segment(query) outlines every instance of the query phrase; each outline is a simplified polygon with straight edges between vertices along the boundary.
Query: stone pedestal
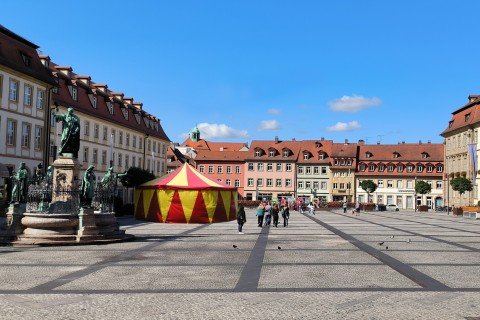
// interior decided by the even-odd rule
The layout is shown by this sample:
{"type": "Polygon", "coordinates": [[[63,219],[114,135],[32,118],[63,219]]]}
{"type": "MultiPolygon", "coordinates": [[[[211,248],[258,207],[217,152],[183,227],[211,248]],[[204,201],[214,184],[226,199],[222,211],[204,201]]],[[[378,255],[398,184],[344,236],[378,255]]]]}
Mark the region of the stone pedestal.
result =
{"type": "Polygon", "coordinates": [[[21,203],[10,204],[8,209],[6,223],[6,230],[8,236],[15,236],[21,234],[25,228],[22,224],[21,221],[23,217],[26,210],[26,204],[21,203]]]}
{"type": "Polygon", "coordinates": [[[99,234],[99,230],[95,222],[95,216],[93,208],[81,208],[78,215],[79,221],[77,235],[77,241],[81,242],[84,241],[90,241],[94,239],[101,239],[104,237],[99,234]]]}
{"type": "Polygon", "coordinates": [[[59,202],[67,202],[71,201],[72,193],[60,193],[55,191],[64,190],[78,190],[81,182],[79,178],[79,173],[81,165],[79,164],[77,159],[61,157],[54,161],[53,165],[54,169],[53,178],[53,182],[52,203],[59,202]]]}

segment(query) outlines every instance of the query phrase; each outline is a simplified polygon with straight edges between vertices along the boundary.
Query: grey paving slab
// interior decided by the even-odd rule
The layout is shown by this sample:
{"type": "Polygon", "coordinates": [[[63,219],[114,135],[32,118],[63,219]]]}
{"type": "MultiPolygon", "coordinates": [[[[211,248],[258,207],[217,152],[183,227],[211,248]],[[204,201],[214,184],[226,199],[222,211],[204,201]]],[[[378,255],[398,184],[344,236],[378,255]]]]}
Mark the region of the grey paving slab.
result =
{"type": "Polygon", "coordinates": [[[339,212],[323,212],[311,217],[293,212],[289,228],[274,228],[257,228],[253,210],[247,210],[248,218],[243,235],[238,234],[236,221],[210,225],[188,225],[146,223],[127,218],[120,219],[121,227],[137,237],[135,241],[105,245],[62,247],[0,247],[0,289],[1,319],[153,319],[430,319],[463,319],[480,316],[480,287],[478,279],[480,261],[480,220],[471,220],[439,214],[420,214],[412,212],[386,213],[363,213],[359,216],[344,215],[339,212]]]}

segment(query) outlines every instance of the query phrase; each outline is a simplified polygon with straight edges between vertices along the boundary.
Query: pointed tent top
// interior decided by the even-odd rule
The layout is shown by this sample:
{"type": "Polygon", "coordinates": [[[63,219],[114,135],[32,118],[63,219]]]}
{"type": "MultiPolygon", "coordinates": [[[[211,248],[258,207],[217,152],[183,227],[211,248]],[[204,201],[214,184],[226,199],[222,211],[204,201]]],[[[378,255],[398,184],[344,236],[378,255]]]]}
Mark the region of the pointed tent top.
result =
{"type": "Polygon", "coordinates": [[[199,172],[188,163],[184,163],[182,167],[179,168],[167,176],[162,178],[158,178],[141,185],[140,187],[153,187],[163,189],[194,189],[198,190],[211,189],[217,189],[236,190],[236,188],[217,181],[212,180],[199,172]]]}

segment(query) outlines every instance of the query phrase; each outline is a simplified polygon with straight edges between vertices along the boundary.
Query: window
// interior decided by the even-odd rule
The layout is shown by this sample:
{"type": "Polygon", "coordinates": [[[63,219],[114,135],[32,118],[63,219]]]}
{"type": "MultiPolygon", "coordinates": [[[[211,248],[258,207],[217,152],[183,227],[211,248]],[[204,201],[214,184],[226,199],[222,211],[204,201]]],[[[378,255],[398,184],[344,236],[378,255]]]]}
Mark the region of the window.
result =
{"type": "Polygon", "coordinates": [[[238,188],[239,186],[240,188],[240,180],[239,179],[235,179],[234,184],[234,186],[238,188]]]}
{"type": "Polygon", "coordinates": [[[260,157],[260,152],[261,151],[257,150],[255,152],[255,157],[260,157]]]}
{"type": "MultiPolygon", "coordinates": [[[[123,145],[123,132],[121,131],[119,131],[119,144],[122,145],[123,145]]],[[[150,149],[149,150],[150,152],[150,149]]]]}
{"type": "Polygon", "coordinates": [[[324,166],[322,166],[321,169],[321,174],[323,175],[327,174],[327,168],[324,166]]]}
{"type": "Polygon", "coordinates": [[[17,124],[15,120],[8,119],[7,122],[7,145],[10,146],[14,146],[16,143],[16,126],[17,124]]]}
{"type": "Polygon", "coordinates": [[[71,95],[73,100],[76,101],[77,101],[78,95],[77,87],[73,86],[71,86],[71,95]]]}
{"type": "Polygon", "coordinates": [[[105,140],[105,142],[108,138],[107,139],[108,135],[108,129],[105,125],[103,128],[103,140],[105,140]]]}
{"type": "Polygon", "coordinates": [[[276,187],[282,187],[282,180],[280,179],[276,179],[276,187]]]}
{"type": "Polygon", "coordinates": [[[88,147],[84,147],[83,158],[83,162],[88,162],[88,159],[89,151],[88,147]]]}
{"type": "Polygon", "coordinates": [[[21,144],[22,148],[29,148],[30,146],[30,135],[31,129],[30,124],[24,123],[22,123],[22,140],[21,144]]]}
{"type": "Polygon", "coordinates": [[[254,171],[254,164],[252,163],[248,163],[248,171],[254,171]]]}
{"type": "Polygon", "coordinates": [[[258,187],[262,187],[263,185],[263,179],[259,178],[257,180],[257,185],[258,187]]]}
{"type": "Polygon", "coordinates": [[[258,163],[257,166],[257,171],[263,171],[263,163],[258,163]]]}
{"type": "Polygon", "coordinates": [[[99,125],[95,123],[94,126],[94,138],[97,139],[98,139],[99,135],[99,125]]]}
{"type": "Polygon", "coordinates": [[[84,134],[85,136],[89,136],[89,121],[85,121],[84,124],[84,134]]]}
{"type": "Polygon", "coordinates": [[[217,166],[217,172],[218,174],[222,174],[223,172],[223,166],[219,166],[221,165],[217,166]]]}
{"type": "Polygon", "coordinates": [[[397,180],[397,187],[398,189],[402,189],[403,187],[403,180],[397,180]]]}
{"type": "Polygon", "coordinates": [[[273,164],[272,163],[268,163],[267,166],[267,171],[273,171],[273,164]]]}
{"type": "Polygon", "coordinates": [[[352,165],[352,160],[350,159],[348,160],[347,161],[347,165],[350,166],[352,165]]]}
{"type": "Polygon", "coordinates": [[[385,171],[384,170],[384,165],[382,164],[381,163],[378,167],[378,171],[381,172],[385,171]]]}
{"type": "Polygon", "coordinates": [[[288,163],[287,165],[286,163],[286,171],[290,172],[291,170],[292,172],[292,165],[288,163]]]}
{"type": "Polygon", "coordinates": [[[375,164],[374,166],[373,164],[369,166],[369,171],[371,172],[375,171],[375,164]]]}
{"type": "Polygon", "coordinates": [[[282,164],[278,163],[276,165],[276,171],[282,171],[282,164]]]}
{"type": "Polygon", "coordinates": [[[204,173],[205,170],[204,165],[200,165],[202,166],[199,166],[199,171],[200,173],[204,173]]]}
{"type": "Polygon", "coordinates": [[[95,164],[97,164],[98,160],[98,151],[97,149],[93,149],[92,158],[92,162],[95,164]]]}
{"type": "Polygon", "coordinates": [[[237,165],[235,168],[235,172],[236,174],[240,174],[241,173],[240,168],[241,167],[237,165]]]}
{"type": "Polygon", "coordinates": [[[423,171],[423,166],[421,165],[417,165],[417,172],[420,173],[423,171]]]}
{"type": "Polygon", "coordinates": [[[323,181],[322,181],[320,185],[322,190],[326,190],[327,188],[327,183],[323,181]]]}
{"type": "Polygon", "coordinates": [[[377,182],[378,188],[383,188],[384,187],[383,180],[378,180],[377,182]]]}
{"type": "Polygon", "coordinates": [[[273,150],[270,150],[269,153],[269,157],[274,157],[275,153],[273,150]]]}
{"type": "Polygon", "coordinates": [[[284,150],[283,153],[283,157],[288,157],[289,155],[289,151],[288,150],[284,150]]]}
{"type": "Polygon", "coordinates": [[[299,181],[298,184],[298,189],[303,189],[304,188],[303,181],[299,181]]]}
{"type": "Polygon", "coordinates": [[[24,105],[31,106],[32,104],[32,93],[33,89],[32,86],[25,84],[24,89],[24,102],[23,100],[24,105]]]}
{"type": "Polygon", "coordinates": [[[304,153],[304,157],[303,158],[304,160],[308,160],[309,158],[309,157],[308,153],[304,153]]]}
{"type": "Polygon", "coordinates": [[[136,140],[137,142],[136,136],[133,136],[132,139],[132,147],[135,148],[136,148],[136,140]]]}
{"type": "Polygon", "coordinates": [[[345,190],[345,186],[344,183],[340,183],[339,185],[339,189],[341,190],[345,190]]]}
{"type": "Polygon", "coordinates": [[[273,179],[269,178],[266,179],[267,187],[272,187],[273,185],[273,179]]]}
{"type": "MultiPolygon", "coordinates": [[[[132,166],[135,167],[135,162],[136,164],[135,160],[136,162],[136,157],[134,156],[132,156],[132,166]]],[[[137,165],[140,166],[140,164],[137,165]]]]}
{"type": "Polygon", "coordinates": [[[226,166],[226,172],[227,174],[231,174],[232,173],[231,168],[231,166],[226,166]]]}
{"type": "Polygon", "coordinates": [[[442,189],[442,181],[436,181],[436,189],[442,189]]]}
{"type": "Polygon", "coordinates": [[[365,171],[365,166],[366,165],[363,164],[359,165],[359,171],[363,171],[361,172],[365,171]]]}
{"type": "Polygon", "coordinates": [[[333,189],[338,189],[338,183],[333,183],[333,189]]]}
{"type": "Polygon", "coordinates": [[[339,177],[340,173],[337,171],[336,171],[333,173],[334,177],[339,177]]]}
{"type": "Polygon", "coordinates": [[[291,187],[292,186],[292,182],[291,179],[285,179],[285,187],[291,187]]]}
{"type": "Polygon", "coordinates": [[[248,178],[248,181],[247,182],[249,187],[253,187],[254,182],[253,178],[248,178]]]}
{"type": "Polygon", "coordinates": [[[399,173],[403,172],[404,168],[404,166],[402,165],[398,165],[397,170],[399,173]]]}
{"type": "Polygon", "coordinates": [[[387,180],[387,188],[393,188],[393,180],[387,180]]]}
{"type": "Polygon", "coordinates": [[[411,180],[407,180],[407,187],[408,189],[412,189],[413,187],[413,181],[411,180]]]}
{"type": "Polygon", "coordinates": [[[102,150],[102,162],[100,162],[104,165],[108,164],[107,163],[107,154],[106,150],[102,150]]]}
{"type": "Polygon", "coordinates": [[[437,172],[438,173],[442,173],[443,171],[443,166],[439,166],[436,168],[437,172]]]}
{"type": "Polygon", "coordinates": [[[36,126],[35,128],[34,149],[36,150],[40,150],[42,149],[43,141],[43,128],[41,127],[36,126]]]}
{"type": "Polygon", "coordinates": [[[433,166],[432,165],[428,165],[427,168],[427,172],[429,173],[433,172],[433,166]]]}
{"type": "Polygon", "coordinates": [[[9,83],[9,100],[12,101],[16,102],[18,98],[18,81],[14,80],[11,79],[9,83]]]}
{"type": "Polygon", "coordinates": [[[311,174],[311,167],[306,167],[305,170],[306,170],[305,173],[307,174],[311,174]]]}
{"type": "MultiPolygon", "coordinates": [[[[121,153],[119,153],[118,156],[118,160],[117,164],[120,168],[122,165],[122,158],[123,158],[121,153]]],[[[148,166],[150,169],[150,164],[148,166]]],[[[154,163],[151,165],[154,166],[154,163]]],[[[153,168],[150,170],[153,171],[153,168]]],[[[149,161],[150,163],[150,160],[149,161]]]]}
{"type": "Polygon", "coordinates": [[[225,181],[226,185],[230,185],[229,186],[231,185],[231,180],[230,179],[226,179],[225,181]]]}
{"type": "Polygon", "coordinates": [[[44,90],[37,90],[37,96],[36,105],[37,109],[43,109],[44,106],[45,92],[44,90]]]}
{"type": "Polygon", "coordinates": [[[304,172],[303,167],[299,166],[298,169],[298,174],[303,174],[304,172]]]}
{"type": "Polygon", "coordinates": [[[343,166],[345,165],[345,161],[343,158],[340,162],[340,165],[343,166]]]}
{"type": "Polygon", "coordinates": [[[319,183],[318,182],[314,182],[313,184],[313,188],[318,190],[319,188],[319,183]]]}
{"type": "Polygon", "coordinates": [[[387,168],[388,173],[389,172],[393,172],[394,170],[394,165],[388,165],[387,168]]]}
{"type": "Polygon", "coordinates": [[[318,155],[318,159],[320,160],[324,160],[324,153],[322,152],[321,151],[318,155]]]}
{"type": "Polygon", "coordinates": [[[214,170],[213,165],[209,165],[208,168],[208,173],[211,174],[215,171],[214,170]]]}
{"type": "Polygon", "coordinates": [[[413,165],[408,165],[407,168],[407,172],[411,173],[412,171],[413,173],[413,165]]]}
{"type": "Polygon", "coordinates": [[[314,167],[314,174],[317,175],[319,174],[319,167],[314,167]]]}

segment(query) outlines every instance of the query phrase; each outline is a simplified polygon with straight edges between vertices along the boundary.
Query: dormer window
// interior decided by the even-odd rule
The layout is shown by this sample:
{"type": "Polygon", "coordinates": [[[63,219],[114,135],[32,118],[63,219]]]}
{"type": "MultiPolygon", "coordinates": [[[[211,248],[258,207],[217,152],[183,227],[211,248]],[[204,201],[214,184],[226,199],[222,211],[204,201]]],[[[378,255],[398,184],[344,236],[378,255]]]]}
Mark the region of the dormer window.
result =
{"type": "Polygon", "coordinates": [[[437,173],[442,173],[443,171],[443,166],[438,166],[436,169],[437,173]]]}
{"type": "Polygon", "coordinates": [[[370,164],[369,167],[369,171],[371,172],[375,171],[375,165],[374,164],[370,164]]]}
{"type": "Polygon", "coordinates": [[[352,160],[350,159],[348,160],[347,161],[347,166],[351,166],[352,164],[352,160]]]}
{"type": "Polygon", "coordinates": [[[368,152],[366,152],[366,158],[370,158],[374,155],[372,153],[368,152]]]}
{"type": "Polygon", "coordinates": [[[309,154],[308,153],[304,153],[303,158],[305,159],[303,160],[308,160],[309,158],[309,154]]]}
{"type": "Polygon", "coordinates": [[[394,158],[399,158],[400,156],[401,155],[397,152],[394,152],[393,155],[394,158]]]}
{"type": "Polygon", "coordinates": [[[432,173],[433,171],[433,166],[432,165],[428,165],[427,167],[427,171],[428,173],[432,173]]]}
{"type": "Polygon", "coordinates": [[[97,95],[92,93],[90,94],[89,95],[89,99],[93,108],[97,108],[97,95]]]}
{"type": "Polygon", "coordinates": [[[135,116],[135,118],[138,124],[140,124],[141,119],[140,118],[140,114],[136,113],[135,116]]]}
{"type": "MultiPolygon", "coordinates": [[[[111,101],[107,101],[109,102],[106,102],[107,107],[109,111],[109,113],[113,115],[114,113],[114,106],[112,102],[111,101]]],[[[140,123],[140,121],[137,122],[140,123]]]]}
{"type": "Polygon", "coordinates": [[[468,121],[470,117],[470,113],[469,113],[465,115],[465,122],[467,122],[468,121]]]}
{"type": "Polygon", "coordinates": [[[379,164],[378,166],[378,170],[379,172],[383,172],[385,168],[386,167],[382,164],[379,164]]]}
{"type": "Polygon", "coordinates": [[[283,150],[283,157],[289,157],[290,153],[289,150],[283,150]]]}
{"type": "Polygon", "coordinates": [[[422,154],[422,158],[428,158],[429,155],[427,154],[429,153],[423,152],[422,154]]]}
{"type": "Polygon", "coordinates": [[[23,53],[21,53],[22,59],[24,63],[27,67],[30,67],[31,65],[31,57],[30,57],[27,55],[23,53]]]}
{"type": "Polygon", "coordinates": [[[255,153],[255,157],[260,157],[260,150],[256,150],[255,153]]]}
{"type": "Polygon", "coordinates": [[[365,172],[365,166],[366,165],[363,164],[359,165],[359,171],[363,172],[364,170],[365,172]]]}
{"type": "Polygon", "coordinates": [[[326,155],[322,152],[318,153],[318,159],[320,160],[324,160],[325,156],[326,155]]]}
{"type": "Polygon", "coordinates": [[[273,150],[270,150],[269,153],[269,157],[274,157],[275,153],[273,150]]]}
{"type": "Polygon", "coordinates": [[[450,129],[453,125],[453,120],[449,122],[449,127],[450,129]]]}
{"type": "Polygon", "coordinates": [[[128,109],[126,108],[122,108],[122,112],[125,119],[128,120],[128,109]]]}
{"type": "Polygon", "coordinates": [[[68,88],[72,98],[72,100],[77,101],[78,97],[78,88],[76,86],[70,85],[69,84],[68,88]]]}
{"type": "Polygon", "coordinates": [[[417,165],[416,169],[417,167],[417,173],[421,173],[423,170],[423,165],[417,165]]]}
{"type": "Polygon", "coordinates": [[[316,142],[316,146],[315,144],[316,148],[320,148],[322,146],[320,142],[316,142]]]}
{"type": "Polygon", "coordinates": [[[413,173],[413,165],[407,165],[407,172],[411,173],[412,171],[413,173]]]}

